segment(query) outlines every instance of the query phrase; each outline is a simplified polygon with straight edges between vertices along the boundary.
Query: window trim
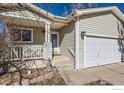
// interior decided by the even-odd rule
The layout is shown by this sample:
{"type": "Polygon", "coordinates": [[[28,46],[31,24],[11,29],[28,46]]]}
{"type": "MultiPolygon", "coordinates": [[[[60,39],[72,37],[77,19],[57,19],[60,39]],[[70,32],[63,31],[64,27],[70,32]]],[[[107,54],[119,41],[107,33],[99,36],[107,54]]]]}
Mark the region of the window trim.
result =
{"type": "Polygon", "coordinates": [[[33,43],[33,29],[31,28],[27,28],[17,27],[17,29],[21,29],[21,41],[12,41],[11,39],[12,42],[17,43],[33,43]],[[22,30],[30,30],[31,32],[31,41],[22,41],[22,30]]]}

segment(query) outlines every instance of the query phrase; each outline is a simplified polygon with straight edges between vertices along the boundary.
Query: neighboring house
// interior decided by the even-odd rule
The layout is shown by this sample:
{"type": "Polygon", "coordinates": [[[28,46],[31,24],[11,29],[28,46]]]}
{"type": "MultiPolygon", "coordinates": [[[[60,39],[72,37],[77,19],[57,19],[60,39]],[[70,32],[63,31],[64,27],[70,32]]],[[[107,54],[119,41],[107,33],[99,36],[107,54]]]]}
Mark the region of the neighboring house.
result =
{"type": "Polygon", "coordinates": [[[11,53],[11,58],[16,60],[23,59],[35,59],[44,57],[44,56],[52,59],[52,54],[55,55],[62,55],[70,57],[70,58],[74,64],[75,69],[92,67],[97,66],[108,64],[115,63],[123,61],[123,38],[124,27],[123,29],[124,20],[124,16],[121,12],[117,7],[112,7],[96,8],[90,9],[76,10],[72,12],[69,16],[65,17],[56,16],[43,10],[36,6],[31,4],[2,4],[0,8],[1,9],[0,14],[0,19],[3,20],[9,30],[6,31],[11,32],[15,34],[10,35],[9,41],[11,41],[13,51],[11,53]],[[3,7],[5,10],[7,11],[3,11],[3,7]],[[14,10],[15,8],[16,6],[16,10],[14,10]]]}

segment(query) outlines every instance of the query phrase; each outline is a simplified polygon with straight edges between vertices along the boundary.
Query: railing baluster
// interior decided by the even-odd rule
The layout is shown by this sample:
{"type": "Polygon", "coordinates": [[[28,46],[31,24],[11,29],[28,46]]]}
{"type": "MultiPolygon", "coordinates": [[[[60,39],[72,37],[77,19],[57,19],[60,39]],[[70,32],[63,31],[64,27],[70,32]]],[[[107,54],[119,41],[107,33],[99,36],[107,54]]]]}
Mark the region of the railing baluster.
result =
{"type": "Polygon", "coordinates": [[[10,52],[10,59],[15,60],[28,59],[36,59],[44,57],[43,56],[43,46],[41,45],[13,45],[9,48],[11,49],[10,52]]]}
{"type": "Polygon", "coordinates": [[[22,59],[24,59],[24,46],[22,46],[22,59]]]}
{"type": "Polygon", "coordinates": [[[10,47],[10,61],[12,58],[12,47],[10,47]]]}
{"type": "Polygon", "coordinates": [[[21,59],[21,44],[19,47],[19,59],[21,59]]]}

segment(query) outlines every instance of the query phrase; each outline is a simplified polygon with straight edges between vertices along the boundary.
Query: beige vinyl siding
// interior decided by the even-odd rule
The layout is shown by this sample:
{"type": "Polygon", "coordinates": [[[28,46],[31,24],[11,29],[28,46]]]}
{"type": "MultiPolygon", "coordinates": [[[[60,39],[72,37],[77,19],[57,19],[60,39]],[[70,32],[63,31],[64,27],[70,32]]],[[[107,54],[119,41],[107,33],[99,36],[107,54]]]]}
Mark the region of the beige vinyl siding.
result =
{"type": "Polygon", "coordinates": [[[112,14],[104,14],[106,15],[92,16],[94,17],[85,18],[80,20],[80,31],[84,31],[88,33],[99,34],[103,35],[118,36],[117,25],[117,23],[118,19],[112,14]]]}
{"type": "Polygon", "coordinates": [[[74,44],[75,40],[75,34],[74,36],[75,32],[74,34],[75,26],[74,22],[71,22],[73,23],[69,23],[71,24],[64,27],[60,30],[60,53],[63,55],[70,57],[73,62],[74,62],[74,58],[69,51],[68,48],[72,48],[71,49],[74,53],[75,49],[75,42],[74,44]]]}
{"type": "Polygon", "coordinates": [[[45,34],[42,29],[38,28],[34,28],[33,31],[33,43],[36,44],[42,44],[43,46],[45,39],[45,34]]]}
{"type": "MultiPolygon", "coordinates": [[[[80,20],[80,34],[82,31],[86,31],[84,32],[89,33],[101,35],[113,36],[117,36],[119,35],[118,32],[118,28],[117,24],[119,20],[111,13],[107,13],[109,14],[95,15],[96,16],[92,15],[89,17],[83,17],[85,18],[81,17],[80,20]]],[[[84,40],[80,38],[80,42],[79,40],[80,44],[80,57],[79,61],[80,67],[81,68],[83,67],[84,53],[84,40]]]]}

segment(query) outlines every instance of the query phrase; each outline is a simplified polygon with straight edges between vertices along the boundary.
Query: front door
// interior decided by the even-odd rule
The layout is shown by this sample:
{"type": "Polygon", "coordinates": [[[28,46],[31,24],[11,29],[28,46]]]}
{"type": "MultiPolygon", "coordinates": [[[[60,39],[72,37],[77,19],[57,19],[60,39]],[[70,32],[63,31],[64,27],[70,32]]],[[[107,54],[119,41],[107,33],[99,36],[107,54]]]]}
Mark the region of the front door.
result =
{"type": "Polygon", "coordinates": [[[51,40],[52,44],[53,54],[60,54],[59,45],[59,34],[56,32],[52,32],[51,35],[51,40]]]}
{"type": "Polygon", "coordinates": [[[57,46],[57,34],[51,34],[51,36],[52,48],[56,48],[57,46]]]}

